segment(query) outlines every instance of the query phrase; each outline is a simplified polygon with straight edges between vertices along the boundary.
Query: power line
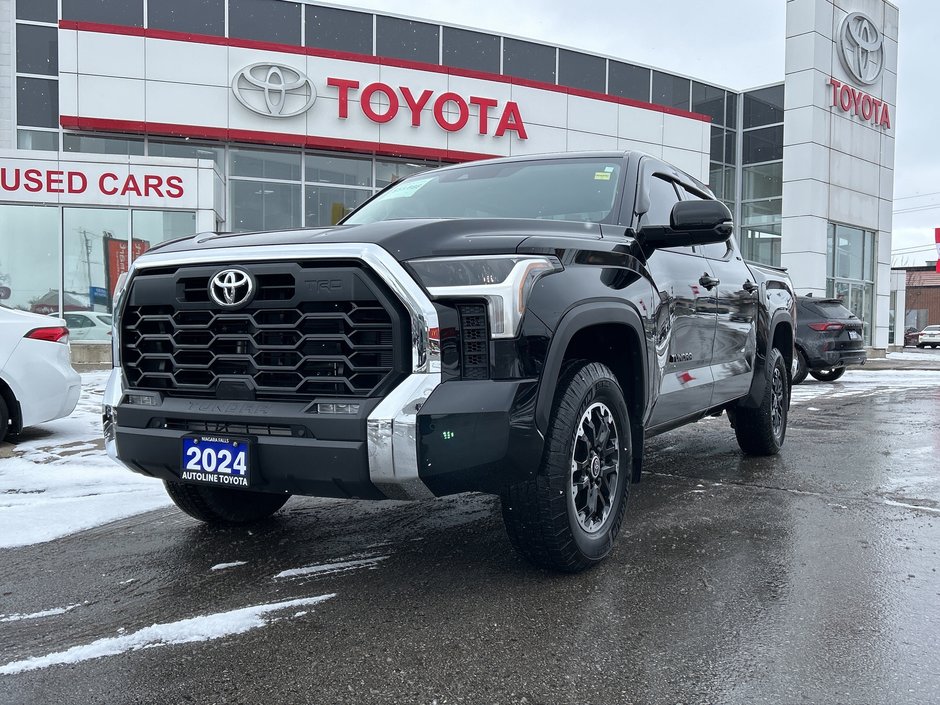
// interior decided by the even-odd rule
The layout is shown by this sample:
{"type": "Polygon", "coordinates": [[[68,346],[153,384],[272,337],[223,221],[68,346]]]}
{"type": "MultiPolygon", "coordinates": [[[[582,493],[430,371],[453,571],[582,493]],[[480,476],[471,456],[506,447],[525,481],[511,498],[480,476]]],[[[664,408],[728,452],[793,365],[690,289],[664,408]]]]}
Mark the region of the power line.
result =
{"type": "Polygon", "coordinates": [[[912,199],[925,197],[929,196],[940,195],[940,191],[936,192],[932,192],[923,194],[897,197],[894,198],[895,201],[912,199]]]}
{"type": "Polygon", "coordinates": [[[932,205],[916,206],[908,208],[895,210],[891,211],[895,214],[901,214],[905,213],[927,211],[929,210],[940,209],[940,203],[932,205]]]}

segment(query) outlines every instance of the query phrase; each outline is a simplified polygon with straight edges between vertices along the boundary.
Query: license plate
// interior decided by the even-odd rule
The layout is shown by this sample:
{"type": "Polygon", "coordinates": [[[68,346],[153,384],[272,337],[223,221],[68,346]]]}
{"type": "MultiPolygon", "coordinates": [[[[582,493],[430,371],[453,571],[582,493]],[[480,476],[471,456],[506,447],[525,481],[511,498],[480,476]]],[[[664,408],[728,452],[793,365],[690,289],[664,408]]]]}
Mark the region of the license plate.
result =
{"type": "Polygon", "coordinates": [[[861,334],[855,331],[848,331],[850,341],[851,340],[857,340],[861,339],[861,334]]]}
{"type": "Polygon", "coordinates": [[[182,467],[181,480],[219,486],[242,487],[249,487],[250,459],[249,444],[248,440],[213,436],[199,436],[182,438],[182,467]]]}

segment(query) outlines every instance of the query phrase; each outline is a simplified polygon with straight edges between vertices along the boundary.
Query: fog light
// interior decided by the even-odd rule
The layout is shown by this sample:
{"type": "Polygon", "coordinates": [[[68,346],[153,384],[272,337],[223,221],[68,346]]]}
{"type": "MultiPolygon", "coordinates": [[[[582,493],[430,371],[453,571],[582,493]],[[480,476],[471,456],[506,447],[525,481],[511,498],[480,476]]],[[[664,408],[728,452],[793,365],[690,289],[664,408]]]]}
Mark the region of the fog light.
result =
{"type": "Polygon", "coordinates": [[[324,414],[344,414],[355,415],[359,413],[360,405],[351,403],[317,403],[317,412],[324,414]]]}
{"type": "Polygon", "coordinates": [[[134,393],[130,393],[125,396],[126,403],[133,405],[157,406],[161,403],[158,396],[134,393]]]}

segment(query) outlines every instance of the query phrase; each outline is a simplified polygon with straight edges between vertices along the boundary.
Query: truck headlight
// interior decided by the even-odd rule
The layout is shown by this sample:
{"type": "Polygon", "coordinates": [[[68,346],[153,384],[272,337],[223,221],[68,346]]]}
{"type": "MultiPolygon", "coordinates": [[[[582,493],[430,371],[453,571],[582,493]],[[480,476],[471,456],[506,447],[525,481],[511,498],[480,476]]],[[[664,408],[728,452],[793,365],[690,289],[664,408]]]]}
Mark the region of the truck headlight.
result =
{"type": "Polygon", "coordinates": [[[512,338],[517,335],[528,297],[538,280],[543,276],[564,269],[556,257],[547,256],[513,255],[484,255],[413,260],[408,263],[424,285],[433,298],[462,299],[470,298],[486,300],[488,308],[492,338],[512,338]]]}

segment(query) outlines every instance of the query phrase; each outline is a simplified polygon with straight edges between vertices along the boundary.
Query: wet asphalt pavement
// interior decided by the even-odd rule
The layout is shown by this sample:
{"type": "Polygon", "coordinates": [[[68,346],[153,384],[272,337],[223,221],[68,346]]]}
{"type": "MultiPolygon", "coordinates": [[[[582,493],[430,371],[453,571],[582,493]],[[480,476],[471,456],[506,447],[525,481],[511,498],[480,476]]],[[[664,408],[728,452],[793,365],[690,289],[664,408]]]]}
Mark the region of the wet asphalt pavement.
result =
{"type": "Polygon", "coordinates": [[[0,704],[107,703],[739,703],[902,704],[940,701],[940,388],[878,387],[842,396],[843,386],[808,382],[797,389],[786,447],[777,458],[743,458],[724,416],[650,440],[644,481],[634,487],[623,532],[609,561],[576,577],[535,570],[514,554],[504,534],[496,498],[472,495],[415,504],[293,499],[273,520],[251,530],[209,530],[172,509],[156,511],[45,544],[0,552],[0,588],[4,613],[28,613],[52,606],[78,605],[61,615],[0,623],[0,666],[182,619],[286,600],[335,595],[320,604],[282,610],[254,629],[218,639],[132,650],[92,660],[0,676],[0,704]],[[274,577],[283,571],[311,566],[314,573],[274,577]],[[238,561],[246,564],[212,571],[212,565],[238,561]]]}

